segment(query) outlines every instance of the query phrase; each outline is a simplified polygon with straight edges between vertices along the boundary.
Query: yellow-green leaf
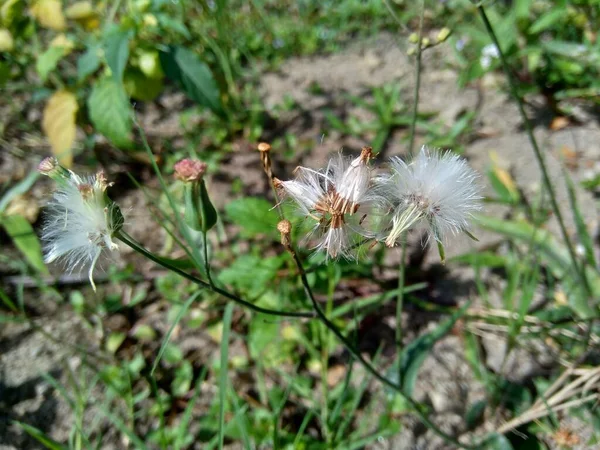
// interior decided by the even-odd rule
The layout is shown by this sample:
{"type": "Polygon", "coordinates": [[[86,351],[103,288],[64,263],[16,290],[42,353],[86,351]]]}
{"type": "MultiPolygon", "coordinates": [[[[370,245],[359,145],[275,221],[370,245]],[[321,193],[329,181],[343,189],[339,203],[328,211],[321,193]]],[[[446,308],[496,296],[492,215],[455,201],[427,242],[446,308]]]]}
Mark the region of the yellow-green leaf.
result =
{"type": "Polygon", "coordinates": [[[0,52],[8,52],[12,50],[14,46],[14,41],[12,35],[9,30],[5,29],[0,29],[0,52]]]}
{"type": "Polygon", "coordinates": [[[26,258],[29,264],[40,273],[46,274],[48,271],[43,261],[41,246],[37,237],[28,221],[22,216],[16,215],[5,216],[0,218],[0,222],[17,247],[26,258]]]}
{"type": "Polygon", "coordinates": [[[59,31],[66,29],[66,21],[62,11],[62,4],[60,0],[38,0],[31,9],[31,12],[33,16],[43,27],[59,31]]]}
{"type": "Polygon", "coordinates": [[[65,11],[65,15],[68,19],[77,20],[82,20],[89,19],[95,17],[96,13],[93,7],[92,2],[88,1],[79,1],[69,6],[65,11]]]}
{"type": "Polygon", "coordinates": [[[69,168],[72,164],[73,155],[71,150],[76,134],[76,114],[78,110],[77,100],[74,94],[67,91],[62,90],[54,93],[49,99],[44,109],[42,125],[45,133],[51,145],[53,154],[57,157],[61,165],[69,168]]]}

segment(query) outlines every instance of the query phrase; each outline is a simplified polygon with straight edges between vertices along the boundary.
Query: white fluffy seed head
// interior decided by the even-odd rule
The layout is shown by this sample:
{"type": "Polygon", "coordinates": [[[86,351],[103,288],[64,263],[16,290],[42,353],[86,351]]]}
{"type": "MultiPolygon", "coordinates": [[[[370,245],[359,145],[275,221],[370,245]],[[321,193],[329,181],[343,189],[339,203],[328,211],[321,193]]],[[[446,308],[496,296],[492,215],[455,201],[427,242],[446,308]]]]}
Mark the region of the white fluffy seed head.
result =
{"type": "Polygon", "coordinates": [[[381,206],[392,214],[385,234],[382,238],[389,247],[395,245],[404,231],[421,224],[426,224],[430,237],[442,243],[449,234],[455,235],[461,232],[468,232],[473,212],[481,209],[480,189],[476,182],[478,175],[467,163],[464,159],[450,152],[441,152],[423,147],[414,160],[407,164],[402,159],[395,157],[391,159],[391,172],[378,178],[376,182],[381,206]]]}
{"type": "Polygon", "coordinates": [[[316,238],[315,250],[326,252],[328,258],[344,257],[350,259],[354,256],[351,250],[355,237],[361,235],[361,228],[356,218],[371,200],[371,170],[368,164],[371,157],[371,148],[365,147],[359,157],[353,159],[344,157],[341,153],[330,159],[325,169],[315,170],[304,167],[298,167],[295,172],[297,177],[293,180],[276,182],[286,196],[295,202],[303,216],[314,223],[313,230],[306,239],[316,238]]]}
{"type": "Polygon", "coordinates": [[[46,263],[51,263],[55,261],[63,261],[67,273],[87,268],[91,285],[95,289],[93,278],[93,270],[103,250],[107,249],[112,251],[118,249],[117,244],[113,242],[113,235],[123,226],[123,218],[117,205],[108,199],[105,193],[108,184],[103,172],[91,177],[81,177],[70,171],[65,171],[71,176],[60,184],[47,208],[42,233],[42,239],[44,246],[44,258],[46,263]]]}

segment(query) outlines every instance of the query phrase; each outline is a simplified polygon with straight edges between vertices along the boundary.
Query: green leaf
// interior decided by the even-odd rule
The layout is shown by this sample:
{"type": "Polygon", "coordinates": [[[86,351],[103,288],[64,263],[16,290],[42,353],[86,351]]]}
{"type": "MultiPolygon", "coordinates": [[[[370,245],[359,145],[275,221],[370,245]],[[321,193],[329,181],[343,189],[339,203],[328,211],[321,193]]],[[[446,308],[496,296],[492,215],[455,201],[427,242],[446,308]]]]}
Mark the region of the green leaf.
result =
{"type": "Polygon", "coordinates": [[[48,76],[56,67],[59,61],[61,60],[65,53],[64,47],[57,46],[53,46],[48,48],[45,52],[38,56],[36,63],[36,70],[42,82],[45,82],[48,76]]]}
{"type": "Polygon", "coordinates": [[[192,365],[189,360],[184,360],[182,364],[175,371],[175,377],[171,384],[171,394],[176,397],[182,397],[186,395],[190,390],[193,379],[193,369],[192,365]]]}
{"type": "Polygon", "coordinates": [[[219,275],[219,281],[225,284],[230,285],[243,292],[253,297],[258,296],[269,287],[270,283],[275,277],[283,262],[282,257],[272,257],[266,258],[253,255],[243,255],[236,258],[230,266],[222,270],[219,275]]]}
{"type": "Polygon", "coordinates": [[[392,366],[388,375],[392,379],[399,376],[399,381],[405,394],[410,397],[412,395],[420,368],[436,342],[450,332],[457,320],[464,315],[469,304],[467,304],[457,311],[449,318],[440,324],[433,330],[418,337],[405,347],[402,351],[401,357],[392,366]],[[398,362],[401,366],[398,370],[398,362]]]}
{"type": "Polygon", "coordinates": [[[208,66],[197,57],[197,55],[190,50],[183,47],[175,46],[170,48],[168,52],[161,52],[160,56],[162,68],[168,78],[180,84],[185,93],[194,101],[200,105],[208,108],[214,113],[223,118],[226,116],[220,98],[220,92],[218,87],[208,66]]]}
{"type": "Polygon", "coordinates": [[[577,201],[575,189],[573,182],[567,171],[563,170],[568,192],[569,201],[574,221],[576,225],[579,242],[583,245],[587,262],[591,267],[596,268],[598,267],[596,261],[594,253],[594,243],[588,231],[585,221],[578,204],[577,201]]]}
{"type": "Polygon", "coordinates": [[[493,434],[490,438],[486,439],[482,446],[483,449],[488,450],[513,450],[513,447],[508,439],[503,435],[497,434],[493,434]]]}
{"type": "MultiPolygon", "coordinates": [[[[520,222],[498,219],[481,215],[476,215],[477,224],[483,228],[497,232],[513,239],[521,240],[525,243],[530,243],[545,259],[554,276],[561,279],[567,289],[569,304],[578,315],[583,318],[596,316],[580,283],[579,278],[574,270],[569,253],[566,247],[560,243],[545,229],[536,228],[528,222],[520,222]]],[[[594,298],[600,297],[600,274],[590,267],[586,267],[585,272],[594,298]]]]}
{"type": "Polygon", "coordinates": [[[544,14],[534,22],[528,30],[529,34],[538,34],[554,25],[558,21],[564,18],[566,12],[564,8],[557,7],[550,10],[550,11],[544,14]]]}
{"type": "Polygon", "coordinates": [[[4,212],[9,203],[16,197],[25,193],[28,192],[32,185],[33,185],[40,175],[38,171],[32,171],[23,179],[11,188],[7,190],[0,200],[0,213],[4,212]]]}
{"type": "Polygon", "coordinates": [[[123,87],[112,79],[107,77],[95,84],[88,99],[88,106],[90,118],[97,130],[108,138],[115,146],[128,148],[131,144],[131,131],[132,127],[131,108],[123,87]]]}
{"type": "Polygon", "coordinates": [[[82,81],[97,70],[100,65],[99,51],[100,49],[98,45],[94,45],[87,48],[85,53],[81,55],[78,59],[77,64],[77,73],[78,81],[82,81]]]}
{"type": "Polygon", "coordinates": [[[30,223],[23,217],[19,215],[5,216],[0,218],[0,222],[17,247],[25,257],[30,265],[39,272],[43,274],[47,274],[48,270],[43,261],[42,251],[40,243],[30,223]]]}
{"type": "Polygon", "coordinates": [[[123,75],[129,56],[129,44],[132,34],[130,30],[125,30],[117,29],[117,30],[110,32],[105,38],[103,46],[106,60],[111,70],[114,80],[120,83],[123,79],[123,75]]]}
{"type": "Polygon", "coordinates": [[[484,414],[487,404],[487,400],[483,399],[477,401],[470,405],[466,413],[465,417],[465,421],[468,428],[470,430],[476,427],[483,419],[484,414]]]}
{"type": "Polygon", "coordinates": [[[180,21],[175,19],[168,15],[163,13],[160,13],[155,15],[161,27],[166,30],[174,32],[181,35],[187,39],[193,39],[187,27],[180,21]]]}
{"type": "Polygon", "coordinates": [[[66,450],[69,448],[55,441],[49,437],[43,432],[37,428],[27,424],[17,421],[12,422],[17,425],[25,431],[29,435],[39,442],[46,448],[50,450],[66,450]]]}
{"type": "Polygon", "coordinates": [[[210,200],[204,180],[197,182],[190,182],[186,183],[184,191],[185,211],[185,221],[191,228],[198,231],[207,232],[217,224],[217,213],[210,200]]]}
{"type": "Polygon", "coordinates": [[[278,217],[271,203],[264,199],[253,197],[247,197],[232,201],[225,206],[225,210],[226,214],[231,221],[242,228],[241,233],[243,237],[253,237],[260,234],[268,234],[276,238],[278,236],[277,229],[278,217]]]}
{"type": "Polygon", "coordinates": [[[124,87],[127,93],[131,98],[142,101],[153,101],[162,91],[164,86],[163,84],[163,80],[159,78],[150,78],[144,75],[141,71],[134,69],[127,69],[125,72],[123,81],[124,87]]]}

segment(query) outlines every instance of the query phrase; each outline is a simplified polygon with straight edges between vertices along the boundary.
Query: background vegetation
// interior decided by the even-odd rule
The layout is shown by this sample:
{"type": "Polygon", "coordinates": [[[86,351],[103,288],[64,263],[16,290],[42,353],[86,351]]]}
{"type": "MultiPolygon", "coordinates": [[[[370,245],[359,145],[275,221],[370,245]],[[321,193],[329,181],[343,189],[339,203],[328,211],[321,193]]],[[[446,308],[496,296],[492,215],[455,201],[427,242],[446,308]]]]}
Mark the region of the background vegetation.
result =
{"type": "MultiPolygon", "coordinates": [[[[596,198],[582,208],[579,195],[598,194],[600,175],[593,171],[582,180],[571,167],[578,155],[563,151],[564,165],[558,177],[548,176],[549,151],[534,138],[533,126],[554,131],[590,126],[595,137],[600,86],[600,1],[519,0],[476,4],[465,0],[413,1],[197,1],[133,0],[94,2],[4,0],[0,9],[0,84],[2,91],[0,219],[3,250],[0,259],[0,345],[3,352],[0,383],[0,443],[26,448],[369,448],[456,448],[458,443],[436,437],[434,426],[469,447],[506,449],[598,446],[598,322],[600,292],[597,223],[586,220],[588,209],[597,211],[596,198]],[[379,372],[402,389],[391,389],[378,382],[330,330],[317,320],[275,318],[244,309],[131,253],[106,264],[97,295],[86,286],[87,277],[44,266],[38,236],[38,211],[52,186],[36,178],[35,162],[52,153],[65,165],[87,173],[104,166],[116,185],[110,193],[122,206],[133,235],[176,267],[204,275],[200,254],[204,242],[175,219],[183,212],[182,187],[171,179],[174,161],[195,156],[209,163],[208,187],[219,210],[219,223],[209,237],[214,283],[259,306],[293,311],[312,309],[292,260],[280,244],[274,201],[254,150],[259,141],[270,141],[278,177],[290,177],[295,164],[312,159],[320,137],[299,128],[289,117],[322,118],[326,137],[369,146],[380,153],[398,144],[403,151],[420,143],[445,148],[467,155],[474,141],[485,137],[485,111],[473,106],[444,122],[442,111],[420,111],[416,98],[436,86],[416,81],[430,67],[457,72],[458,87],[499,93],[524,108],[515,129],[530,139],[526,148],[542,172],[538,190],[531,194],[498,159],[483,167],[487,209],[477,220],[481,231],[493,236],[491,243],[450,255],[444,268],[427,259],[416,236],[405,250],[374,247],[362,261],[328,263],[303,251],[310,286],[329,319],[379,372]],[[318,111],[305,109],[290,95],[274,106],[265,102],[271,86],[264,79],[292,62],[310,66],[317,57],[344,55],[345,48],[389,35],[396,51],[410,55],[412,84],[403,79],[340,95],[318,111]],[[467,371],[465,390],[478,395],[444,392],[442,398],[425,395],[418,379],[426,373],[467,371]],[[12,384],[9,374],[25,359],[43,358],[13,351],[33,335],[54,346],[52,364],[44,369],[27,364],[20,383],[12,384]],[[151,115],[174,119],[178,133],[154,132],[151,115]],[[438,358],[450,346],[464,361],[451,369],[438,358]],[[544,361],[519,379],[510,369],[540,358],[544,361]],[[491,364],[489,338],[503,348],[498,364],[491,364]],[[449,402],[456,424],[439,411],[442,401],[449,402]],[[559,186],[565,186],[565,201],[556,201],[559,186]],[[59,403],[67,409],[59,414],[48,407],[59,403]],[[470,401],[463,407],[455,406],[462,395],[470,401]],[[430,63],[443,54],[443,65],[430,63]],[[44,385],[49,392],[30,394],[44,385]]],[[[316,83],[297,89],[312,98],[326,98],[332,94],[316,83]]]]}

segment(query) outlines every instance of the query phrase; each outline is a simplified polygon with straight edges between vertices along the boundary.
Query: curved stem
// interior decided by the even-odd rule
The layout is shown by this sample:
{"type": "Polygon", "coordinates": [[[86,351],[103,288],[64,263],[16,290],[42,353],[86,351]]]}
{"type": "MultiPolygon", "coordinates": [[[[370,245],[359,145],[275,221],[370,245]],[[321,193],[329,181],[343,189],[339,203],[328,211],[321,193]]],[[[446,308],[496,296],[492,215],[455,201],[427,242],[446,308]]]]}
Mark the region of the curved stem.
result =
{"type": "Polygon", "coordinates": [[[277,316],[288,317],[292,317],[315,318],[315,312],[290,312],[263,308],[240,298],[220,288],[213,286],[206,282],[174,266],[146,249],[125,232],[121,230],[115,233],[114,237],[120,240],[125,244],[152,261],[206,289],[210,290],[223,296],[243,306],[260,313],[277,316]]]}
{"type": "Polygon", "coordinates": [[[334,323],[329,320],[316,300],[311,289],[300,259],[294,250],[290,246],[287,249],[291,255],[298,269],[305,292],[311,301],[318,318],[338,339],[369,373],[382,383],[397,392],[415,411],[424,425],[447,442],[459,448],[474,449],[477,447],[466,445],[461,443],[453,437],[445,433],[432,422],[422,410],[422,406],[409,396],[404,393],[401,386],[385,377],[361,355],[360,351],[344,336],[334,323]]]}
{"type": "Polygon", "coordinates": [[[418,111],[419,93],[420,89],[421,75],[422,49],[422,42],[423,26],[425,6],[425,0],[422,0],[421,5],[421,11],[419,19],[418,39],[416,57],[416,76],[414,92],[414,102],[412,114],[412,120],[410,130],[410,138],[408,150],[409,156],[412,157],[416,131],[416,126],[418,111]]]}

